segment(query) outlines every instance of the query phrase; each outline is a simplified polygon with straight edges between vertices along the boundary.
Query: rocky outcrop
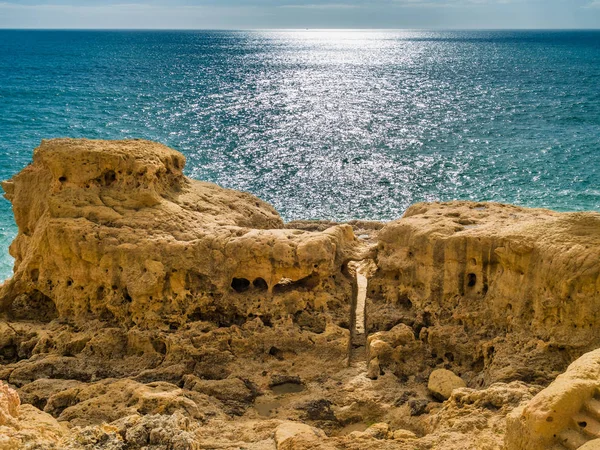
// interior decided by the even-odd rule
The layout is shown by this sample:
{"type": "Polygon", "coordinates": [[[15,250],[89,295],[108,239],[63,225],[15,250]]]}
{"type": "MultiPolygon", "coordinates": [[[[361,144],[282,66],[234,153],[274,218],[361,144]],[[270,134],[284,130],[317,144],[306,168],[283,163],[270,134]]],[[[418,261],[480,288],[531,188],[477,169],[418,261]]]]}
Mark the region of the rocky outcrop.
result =
{"type": "Polygon", "coordinates": [[[55,448],[56,444],[68,433],[67,429],[61,425],[51,416],[28,404],[21,405],[18,394],[12,389],[0,381],[0,450],[10,450],[30,448],[55,448]]]}
{"type": "Polygon", "coordinates": [[[512,412],[508,418],[507,450],[575,449],[582,448],[588,442],[600,437],[600,349],[586,354],[570,365],[565,373],[561,375],[547,388],[534,397],[531,401],[512,412]]]}
{"type": "Polygon", "coordinates": [[[547,384],[576,357],[600,345],[600,338],[596,332],[600,311],[600,213],[563,213],[490,203],[455,202],[449,203],[418,204],[409,208],[402,219],[389,223],[379,232],[376,261],[379,270],[369,282],[371,290],[368,325],[371,333],[389,329],[400,322],[413,328],[418,343],[397,353],[412,365],[407,369],[397,358],[387,366],[401,376],[425,372],[428,365],[447,366],[473,385],[487,385],[499,381],[522,380],[547,384]]]}
{"type": "Polygon", "coordinates": [[[359,256],[361,249],[349,225],[334,226],[322,232],[283,229],[283,222],[271,206],[248,194],[224,189],[212,184],[188,179],[182,173],[186,161],[182,155],[162,145],[145,141],[112,142],[58,139],[44,142],[34,153],[33,163],[3,185],[7,198],[12,201],[19,233],[11,247],[15,262],[15,276],[3,286],[0,297],[14,319],[52,319],[58,316],[80,320],[100,319],[128,326],[136,325],[148,328],[178,326],[193,320],[213,319],[225,324],[238,324],[251,315],[270,319],[300,312],[309,305],[315,310],[323,310],[329,304],[344,305],[349,283],[343,283],[342,269],[347,261],[359,256]]]}
{"type": "MultiPolygon", "coordinates": [[[[32,164],[3,185],[20,230],[10,249],[15,259],[15,275],[0,287],[0,377],[18,391],[23,405],[15,407],[15,396],[0,398],[0,427],[10,427],[10,442],[51,442],[64,449],[207,448],[415,449],[460,448],[500,450],[505,444],[507,414],[513,414],[530,444],[538,441],[535,402],[521,407],[584,352],[600,346],[596,330],[600,312],[600,213],[562,213],[489,203],[457,202],[413,205],[401,219],[390,223],[305,221],[284,224],[273,208],[255,197],[184,177],[185,158],[167,147],[147,141],[97,141],[60,139],[45,141],[35,152],[32,164]],[[30,413],[45,435],[26,432],[30,413]]],[[[595,400],[588,388],[570,417],[579,417],[595,400]]],[[[593,376],[566,377],[565,386],[586,386],[593,376]]],[[[554,417],[551,426],[564,423],[554,417]]]]}

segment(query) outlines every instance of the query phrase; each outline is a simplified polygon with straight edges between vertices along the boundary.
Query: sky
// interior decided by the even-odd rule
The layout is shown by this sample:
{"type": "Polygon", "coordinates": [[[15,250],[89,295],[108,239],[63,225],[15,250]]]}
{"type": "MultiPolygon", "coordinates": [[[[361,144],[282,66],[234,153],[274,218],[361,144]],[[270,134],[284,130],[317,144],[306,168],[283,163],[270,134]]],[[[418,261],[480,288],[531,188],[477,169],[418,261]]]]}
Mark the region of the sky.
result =
{"type": "Polygon", "coordinates": [[[78,0],[0,0],[0,28],[65,28],[198,29],[345,28],[392,28],[396,29],[445,28],[475,29],[482,28],[600,28],[600,0],[307,0],[78,0]]]}

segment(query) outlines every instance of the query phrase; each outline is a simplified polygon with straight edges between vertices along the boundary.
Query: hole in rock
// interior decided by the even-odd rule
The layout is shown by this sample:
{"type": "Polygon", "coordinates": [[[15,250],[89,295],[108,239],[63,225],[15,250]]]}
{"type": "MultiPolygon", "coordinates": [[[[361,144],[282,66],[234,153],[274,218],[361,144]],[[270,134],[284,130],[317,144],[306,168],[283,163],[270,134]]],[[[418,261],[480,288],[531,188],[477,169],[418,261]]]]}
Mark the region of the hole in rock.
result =
{"type": "Polygon", "coordinates": [[[411,300],[405,295],[399,295],[398,298],[398,304],[403,307],[409,309],[413,307],[411,300]]]}
{"type": "Polygon", "coordinates": [[[219,327],[229,327],[233,325],[240,326],[247,322],[248,316],[240,314],[239,311],[227,309],[217,306],[218,307],[208,308],[205,310],[199,307],[195,308],[188,317],[188,321],[205,321],[214,323],[219,327]]]}
{"type": "Polygon", "coordinates": [[[68,279],[66,283],[68,285],[66,286],[71,286],[73,284],[73,280],[72,279],[68,279]]]}
{"type": "Polygon", "coordinates": [[[10,363],[18,361],[20,359],[18,356],[18,349],[16,344],[12,344],[10,345],[6,345],[0,348],[0,362],[5,363],[10,363]]]}
{"type": "Polygon", "coordinates": [[[266,281],[262,278],[259,277],[254,280],[253,283],[252,283],[255,288],[263,290],[267,290],[268,289],[268,285],[266,281]]]}
{"type": "Polygon", "coordinates": [[[132,302],[132,298],[129,294],[127,288],[123,289],[123,297],[125,302],[130,303],[132,302]]]}
{"type": "Polygon", "coordinates": [[[473,287],[476,285],[477,279],[476,275],[473,273],[469,273],[467,276],[467,283],[468,287],[473,287]]]}
{"type": "Polygon", "coordinates": [[[578,422],[578,426],[582,428],[585,428],[587,426],[587,422],[583,421],[579,421],[581,422],[578,422]]]}
{"type": "Polygon", "coordinates": [[[39,278],[39,269],[36,268],[31,271],[30,275],[33,282],[37,282],[39,278]]]}
{"type": "Polygon", "coordinates": [[[265,315],[263,316],[259,316],[265,327],[271,327],[273,326],[272,319],[271,315],[265,315]]]}
{"type": "Polygon", "coordinates": [[[291,279],[287,278],[282,278],[279,283],[274,286],[274,293],[282,293],[298,289],[312,289],[317,286],[319,280],[318,276],[314,275],[310,275],[295,281],[291,279]]]}
{"type": "Polygon", "coordinates": [[[303,392],[305,388],[302,384],[291,382],[284,382],[286,383],[279,384],[271,387],[271,389],[275,394],[280,395],[303,392]]]}
{"type": "Polygon", "coordinates": [[[115,317],[113,313],[109,310],[105,308],[104,308],[99,315],[100,320],[104,322],[111,322],[111,323],[115,322],[115,317]]]}
{"type": "Polygon", "coordinates": [[[101,300],[104,298],[104,288],[103,286],[99,286],[96,291],[96,299],[100,301],[101,300]]]}
{"type": "Polygon", "coordinates": [[[489,402],[485,402],[483,405],[484,408],[491,411],[497,411],[501,408],[499,408],[495,405],[494,404],[489,402]]]}
{"type": "Polygon", "coordinates": [[[109,186],[113,184],[116,180],[116,175],[115,171],[111,170],[107,170],[109,171],[104,172],[101,177],[101,184],[104,186],[109,186]]]}
{"type": "Polygon", "coordinates": [[[63,183],[67,181],[67,177],[65,176],[60,176],[62,177],[58,177],[60,178],[58,179],[60,183],[63,183]]]}
{"type": "Polygon", "coordinates": [[[58,313],[53,300],[38,290],[33,290],[31,293],[18,295],[13,301],[10,307],[9,316],[11,319],[24,320],[38,320],[45,323],[52,321],[58,317],[58,313]]]}
{"type": "Polygon", "coordinates": [[[276,347],[272,346],[274,347],[271,347],[268,353],[272,356],[279,360],[283,360],[284,359],[283,355],[283,351],[282,351],[276,347]]]}
{"type": "Polygon", "coordinates": [[[152,346],[155,351],[160,354],[165,355],[167,350],[166,345],[162,340],[157,339],[151,341],[152,346]]]}
{"type": "Polygon", "coordinates": [[[202,321],[203,317],[202,312],[200,308],[196,308],[192,313],[188,315],[188,321],[192,322],[201,321],[202,321]]]}
{"type": "Polygon", "coordinates": [[[429,327],[432,325],[431,318],[432,316],[430,312],[424,312],[423,315],[423,323],[425,327],[429,327]]]}
{"type": "Polygon", "coordinates": [[[483,356],[481,356],[471,364],[471,366],[473,371],[478,373],[482,371],[484,371],[483,370],[485,366],[485,361],[483,356]]]}
{"type": "Polygon", "coordinates": [[[233,278],[231,283],[231,287],[237,292],[240,293],[245,291],[249,288],[250,284],[250,281],[244,278],[233,278]]]}

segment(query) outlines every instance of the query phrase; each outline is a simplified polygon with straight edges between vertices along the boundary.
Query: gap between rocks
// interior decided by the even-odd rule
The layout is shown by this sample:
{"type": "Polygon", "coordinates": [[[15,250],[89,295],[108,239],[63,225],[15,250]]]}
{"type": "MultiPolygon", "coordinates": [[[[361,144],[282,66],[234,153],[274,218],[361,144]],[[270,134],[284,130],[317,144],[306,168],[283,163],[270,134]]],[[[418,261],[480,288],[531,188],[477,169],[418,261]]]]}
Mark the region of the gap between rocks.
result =
{"type": "Polygon", "coordinates": [[[352,305],[351,310],[351,329],[348,362],[349,365],[364,363],[366,368],[366,351],[367,335],[366,330],[368,279],[374,273],[376,266],[372,259],[365,259],[365,260],[349,262],[348,267],[350,273],[354,276],[352,305]]]}

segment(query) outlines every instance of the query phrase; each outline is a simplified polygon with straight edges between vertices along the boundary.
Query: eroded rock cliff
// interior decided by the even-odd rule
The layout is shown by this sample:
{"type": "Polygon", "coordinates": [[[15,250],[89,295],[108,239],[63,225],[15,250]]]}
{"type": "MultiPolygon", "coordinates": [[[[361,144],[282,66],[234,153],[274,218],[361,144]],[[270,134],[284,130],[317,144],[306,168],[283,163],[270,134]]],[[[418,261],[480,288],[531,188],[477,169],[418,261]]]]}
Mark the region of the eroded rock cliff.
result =
{"type": "Polygon", "coordinates": [[[370,281],[369,327],[371,332],[387,330],[399,322],[410,326],[415,332],[415,341],[404,339],[395,355],[386,347],[385,365],[402,377],[432,364],[452,366],[473,386],[485,386],[498,381],[508,382],[516,380],[546,384],[565,369],[566,365],[584,352],[600,347],[600,333],[597,325],[600,320],[600,215],[595,213],[563,213],[490,203],[448,203],[418,204],[411,207],[400,220],[387,224],[378,235],[377,261],[378,271],[370,281]],[[407,358],[414,360],[415,368],[404,363],[407,358]]]}
{"type": "MultiPolygon", "coordinates": [[[[47,421],[50,434],[30,435],[30,442],[51,448],[158,449],[232,448],[409,449],[453,448],[500,449],[505,443],[506,415],[520,414],[526,402],[584,352],[600,347],[598,328],[600,309],[600,213],[561,213],[496,204],[465,202],[416,204],[401,219],[387,224],[355,221],[348,224],[302,221],[285,224],[273,208],[255,197],[184,177],[185,157],[167,147],[147,141],[98,141],[59,139],[45,142],[35,151],[32,164],[3,185],[7,198],[12,202],[19,233],[10,250],[15,259],[15,275],[0,288],[0,378],[17,390],[24,405],[47,421]],[[434,370],[446,378],[428,380],[434,370]]],[[[0,413],[16,430],[19,426],[0,398],[0,413]]]]}
{"type": "Polygon", "coordinates": [[[303,311],[309,306],[315,310],[326,309],[328,304],[344,305],[349,285],[341,274],[343,265],[362,251],[349,226],[341,225],[316,233],[284,229],[282,220],[271,206],[248,194],[224,189],[212,184],[188,179],[182,173],[185,163],[183,155],[162,145],[145,141],[108,142],[83,140],[51,140],[43,143],[34,153],[33,163],[3,185],[7,198],[13,202],[19,233],[10,250],[15,260],[15,275],[3,287],[0,296],[14,318],[52,319],[58,317],[80,320],[98,319],[130,327],[159,328],[178,327],[191,321],[207,319],[229,325],[243,323],[252,314],[267,321],[303,311]],[[301,299],[294,291],[306,290],[301,299]]]}

